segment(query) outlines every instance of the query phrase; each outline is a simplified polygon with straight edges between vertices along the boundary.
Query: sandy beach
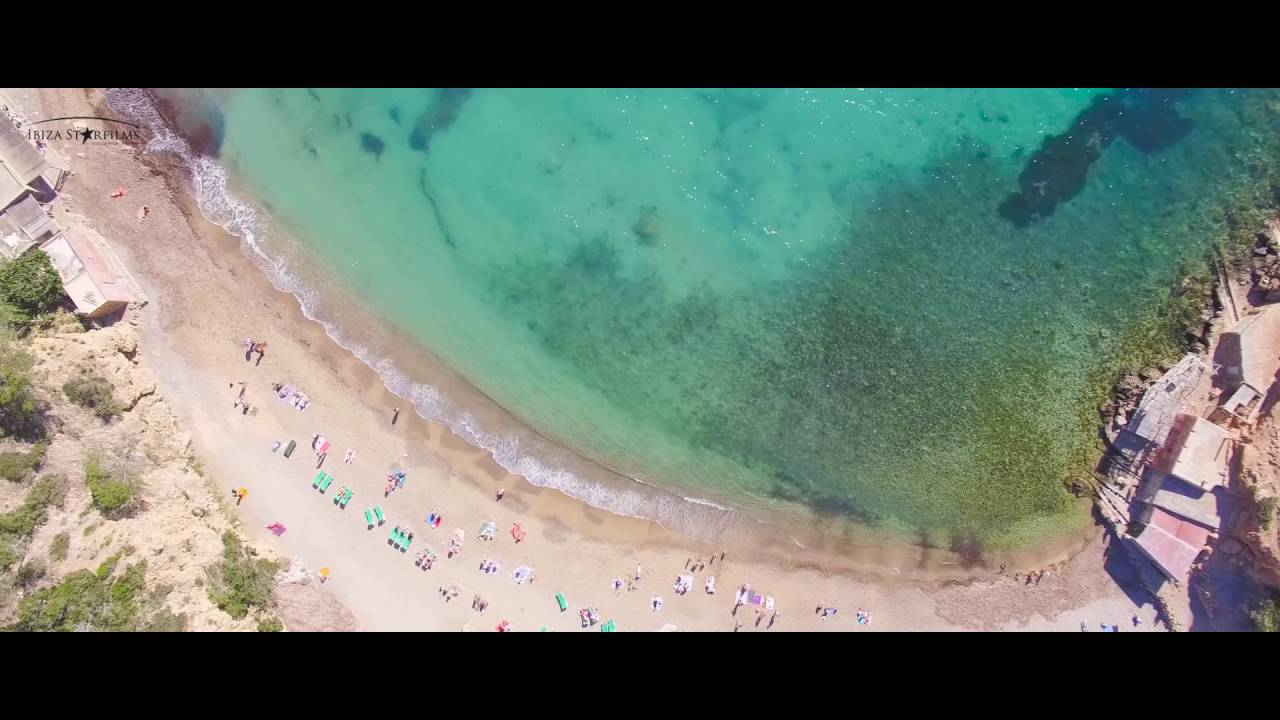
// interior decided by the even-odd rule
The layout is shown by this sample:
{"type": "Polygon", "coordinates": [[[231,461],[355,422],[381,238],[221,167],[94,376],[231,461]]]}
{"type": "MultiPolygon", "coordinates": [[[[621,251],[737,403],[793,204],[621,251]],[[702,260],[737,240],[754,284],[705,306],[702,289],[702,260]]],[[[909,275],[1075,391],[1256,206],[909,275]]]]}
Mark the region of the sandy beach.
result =
{"type": "MultiPolygon", "coordinates": [[[[581,631],[579,608],[598,608],[600,621],[615,620],[618,631],[859,631],[1070,630],[1116,623],[1124,630],[1161,630],[1149,597],[1137,587],[1126,559],[1109,557],[1106,536],[1096,527],[1031,586],[1012,576],[1020,567],[963,569],[929,578],[911,570],[926,563],[928,551],[891,556],[864,570],[820,564],[812,553],[755,552],[748,546],[713,546],[640,519],[617,516],[523,481],[437,424],[424,420],[382,386],[378,376],[303,316],[294,297],[277,291],[242,253],[237,239],[203,219],[187,193],[181,170],[121,142],[59,145],[73,172],[54,207],[60,221],[80,216],[106,238],[147,296],[148,304],[136,311],[142,332],[141,356],[212,480],[222,488],[247,540],[331,575],[322,588],[350,612],[350,626],[366,631],[491,631],[504,619],[517,631],[581,631]],[[308,445],[317,433],[333,444],[321,466],[336,478],[326,494],[312,488],[319,458],[308,445]],[[734,607],[735,590],[744,583],[773,600],[776,612],[734,607]],[[312,401],[302,412],[278,399],[271,386],[280,383],[303,389],[312,401]],[[407,553],[394,548],[387,537],[395,526],[410,528],[415,535],[407,553]],[[406,471],[407,485],[385,496],[388,471],[397,464],[406,471]],[[465,532],[464,549],[450,559],[445,545],[456,529],[465,532]],[[380,504],[387,522],[369,530],[363,511],[380,504]],[[270,343],[264,356],[246,358],[245,337],[270,343]],[[418,568],[413,559],[425,548],[439,556],[429,571],[418,568]],[[692,588],[682,596],[672,591],[677,575],[693,575],[692,588]],[[511,574],[520,566],[532,567],[535,580],[517,585],[511,574]],[[355,492],[345,510],[333,502],[343,485],[355,492]],[[498,531],[491,542],[477,537],[481,526],[492,520],[498,531]],[[241,381],[253,414],[234,407],[241,381]],[[292,441],[298,448],[287,460],[272,444],[292,441]],[[434,511],[444,516],[439,528],[429,528],[425,519],[434,511]],[[499,571],[488,575],[479,569],[485,559],[499,563],[499,571]],[[517,544],[509,531],[518,522],[528,535],[517,544]],[[229,500],[233,487],[249,490],[239,505],[229,500]],[[827,606],[840,612],[824,620],[814,609],[827,606]],[[439,589],[454,585],[457,597],[446,602],[439,589]],[[697,573],[685,569],[690,559],[708,563],[697,573]],[[855,622],[859,609],[872,613],[868,625],[855,622]],[[488,602],[483,614],[472,607],[476,595],[488,602]],[[275,522],[288,529],[277,537],[266,528],[275,522]],[[563,592],[569,609],[561,613],[555,594],[563,592]],[[125,198],[110,197],[121,186],[129,189],[125,198]],[[716,594],[703,590],[714,575],[716,594]]],[[[5,89],[6,95],[33,118],[98,114],[100,96],[79,90],[5,89]]],[[[305,608],[283,600],[279,611],[289,629],[345,629],[346,624],[308,624],[305,608]]]]}

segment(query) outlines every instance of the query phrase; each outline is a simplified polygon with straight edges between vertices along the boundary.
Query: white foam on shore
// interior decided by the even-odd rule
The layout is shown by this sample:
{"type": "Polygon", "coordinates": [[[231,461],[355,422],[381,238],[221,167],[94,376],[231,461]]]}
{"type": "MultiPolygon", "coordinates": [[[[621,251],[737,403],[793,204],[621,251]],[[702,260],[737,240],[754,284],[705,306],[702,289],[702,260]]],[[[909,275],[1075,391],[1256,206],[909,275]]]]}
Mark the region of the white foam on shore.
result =
{"type": "Polygon", "coordinates": [[[709,539],[723,538],[734,530],[741,532],[749,524],[743,514],[705,499],[684,498],[642,482],[610,483],[583,478],[556,462],[556,455],[566,452],[545,441],[544,447],[527,447],[519,434],[491,432],[481,428],[472,414],[450,402],[437,386],[413,381],[389,358],[380,356],[344,334],[335,320],[320,316],[320,298],[315,288],[307,285],[290,267],[287,258],[273,255],[263,246],[268,224],[254,207],[228,191],[226,170],[212,159],[197,153],[164,121],[146,89],[112,88],[105,92],[110,109],[147,128],[152,136],[142,151],[178,157],[191,173],[192,194],[205,218],[240,240],[242,251],[264,272],[274,288],[295,296],[305,317],[321,325],[329,338],[376,372],[389,392],[410,402],[419,416],[443,424],[467,443],[490,452],[497,463],[509,472],[520,475],[536,486],[551,488],[592,506],[620,515],[652,520],[683,533],[709,539]]]}

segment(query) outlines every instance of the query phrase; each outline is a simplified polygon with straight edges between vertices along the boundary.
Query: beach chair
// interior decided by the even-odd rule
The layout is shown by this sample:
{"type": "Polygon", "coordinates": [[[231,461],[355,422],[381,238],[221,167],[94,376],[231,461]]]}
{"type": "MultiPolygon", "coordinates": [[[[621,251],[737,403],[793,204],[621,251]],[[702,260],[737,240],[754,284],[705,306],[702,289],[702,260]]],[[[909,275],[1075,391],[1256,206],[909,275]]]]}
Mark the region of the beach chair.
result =
{"type": "Polygon", "coordinates": [[[340,498],[338,504],[340,508],[344,509],[352,498],[353,496],[353,491],[348,488],[344,488],[344,492],[340,498]]]}
{"type": "Polygon", "coordinates": [[[601,632],[615,632],[616,628],[615,621],[611,619],[601,625],[601,632]]]}
{"type": "Polygon", "coordinates": [[[406,552],[409,548],[412,541],[412,537],[407,534],[403,534],[402,539],[401,548],[402,552],[406,552]]]}
{"type": "Polygon", "coordinates": [[[376,505],[373,509],[375,515],[377,519],[379,526],[385,522],[385,518],[382,509],[380,505],[376,505]]]}
{"type": "Polygon", "coordinates": [[[326,474],[325,478],[321,483],[319,487],[319,493],[325,493],[330,486],[334,480],[334,476],[326,474]]]}
{"type": "Polygon", "coordinates": [[[324,478],[326,473],[321,469],[316,475],[313,481],[312,486],[313,488],[317,488],[324,478]]]}
{"type": "Polygon", "coordinates": [[[563,593],[557,591],[555,598],[559,606],[561,612],[565,612],[567,609],[567,601],[563,593]]]}
{"type": "Polygon", "coordinates": [[[374,527],[374,523],[371,509],[367,509],[364,511],[364,515],[368,529],[374,527]]]}
{"type": "Polygon", "coordinates": [[[394,545],[398,545],[400,542],[402,537],[399,532],[398,528],[393,528],[390,532],[388,538],[390,544],[394,545]]]}
{"type": "Polygon", "coordinates": [[[332,501],[335,505],[339,504],[346,493],[348,489],[346,486],[342,486],[339,492],[333,497],[332,501]]]}

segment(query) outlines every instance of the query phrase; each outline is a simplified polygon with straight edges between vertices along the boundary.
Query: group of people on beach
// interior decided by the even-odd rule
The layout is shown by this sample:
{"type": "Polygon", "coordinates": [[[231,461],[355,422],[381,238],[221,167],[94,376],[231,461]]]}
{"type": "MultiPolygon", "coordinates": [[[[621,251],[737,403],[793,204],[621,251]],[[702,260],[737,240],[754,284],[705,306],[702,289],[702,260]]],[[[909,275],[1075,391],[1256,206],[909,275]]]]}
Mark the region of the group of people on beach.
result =
{"type": "MultiPolygon", "coordinates": [[[[700,572],[708,565],[713,565],[716,560],[716,556],[712,554],[707,562],[704,562],[701,557],[695,558],[691,557],[687,559],[684,566],[686,570],[690,570],[695,573],[700,572]],[[690,566],[692,563],[692,569],[690,566]]],[[[725,552],[720,552],[719,559],[723,562],[725,556],[725,552]]]]}
{"type": "Polygon", "coordinates": [[[258,341],[251,338],[245,338],[244,343],[246,349],[245,360],[249,362],[254,352],[258,353],[258,359],[255,365],[260,365],[262,360],[265,355],[265,351],[267,347],[267,342],[263,341],[258,341]]]}
{"type": "Polygon", "coordinates": [[[272,388],[278,398],[301,412],[305,412],[312,399],[293,384],[273,383],[272,388]]]}

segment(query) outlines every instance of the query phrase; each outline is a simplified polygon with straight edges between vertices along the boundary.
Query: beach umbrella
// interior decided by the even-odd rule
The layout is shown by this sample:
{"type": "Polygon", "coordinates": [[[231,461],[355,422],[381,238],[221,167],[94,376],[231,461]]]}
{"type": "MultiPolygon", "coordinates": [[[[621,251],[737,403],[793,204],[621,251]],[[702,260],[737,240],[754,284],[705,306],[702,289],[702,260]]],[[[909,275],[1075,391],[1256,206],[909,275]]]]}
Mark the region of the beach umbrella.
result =
{"type": "Polygon", "coordinates": [[[527,534],[519,523],[515,523],[510,531],[513,538],[516,542],[522,541],[527,534]]]}
{"type": "Polygon", "coordinates": [[[322,578],[326,578],[330,575],[330,570],[328,567],[324,567],[319,570],[319,574],[322,578]]]}
{"type": "Polygon", "coordinates": [[[317,447],[317,453],[321,454],[325,454],[331,448],[330,442],[326,439],[322,439],[322,440],[317,447]]]}
{"type": "Polygon", "coordinates": [[[266,527],[277,536],[279,536],[285,532],[287,528],[278,522],[266,527]]]}

